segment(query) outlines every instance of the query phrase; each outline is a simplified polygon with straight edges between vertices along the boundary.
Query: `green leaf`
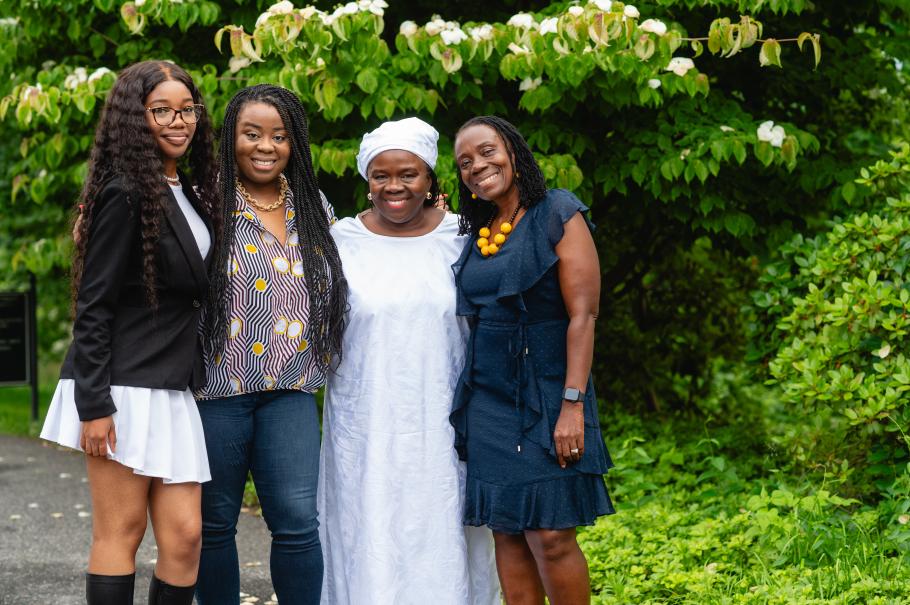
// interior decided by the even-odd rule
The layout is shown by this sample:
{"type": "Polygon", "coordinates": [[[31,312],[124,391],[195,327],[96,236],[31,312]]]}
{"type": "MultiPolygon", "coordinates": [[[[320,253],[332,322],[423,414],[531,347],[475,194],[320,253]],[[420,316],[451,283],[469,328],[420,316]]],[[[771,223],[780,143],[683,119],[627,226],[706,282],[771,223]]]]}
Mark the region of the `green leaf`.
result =
{"type": "Polygon", "coordinates": [[[781,47],[778,41],[774,39],[768,39],[762,44],[759,56],[760,65],[763,66],[774,65],[778,67],[782,67],[780,60],[781,47]]]}
{"type": "Polygon", "coordinates": [[[810,40],[812,44],[814,53],[815,69],[819,65],[821,56],[820,35],[807,32],[802,32],[797,39],[798,48],[802,51],[803,45],[806,40],[810,40]]]}
{"type": "Polygon", "coordinates": [[[367,94],[371,94],[377,90],[379,81],[378,78],[378,71],[374,68],[371,67],[364,69],[358,73],[355,80],[358,87],[367,94]]]}

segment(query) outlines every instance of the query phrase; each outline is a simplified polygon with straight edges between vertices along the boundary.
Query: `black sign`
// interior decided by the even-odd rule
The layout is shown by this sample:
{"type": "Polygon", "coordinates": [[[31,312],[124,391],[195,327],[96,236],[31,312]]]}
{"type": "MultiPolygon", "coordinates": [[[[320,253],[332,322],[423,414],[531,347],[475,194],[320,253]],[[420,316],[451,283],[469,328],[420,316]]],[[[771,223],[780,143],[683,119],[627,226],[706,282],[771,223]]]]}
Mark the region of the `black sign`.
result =
{"type": "Polygon", "coordinates": [[[0,384],[26,384],[30,383],[29,368],[30,353],[29,348],[29,309],[27,293],[8,293],[0,293],[0,384]]]}

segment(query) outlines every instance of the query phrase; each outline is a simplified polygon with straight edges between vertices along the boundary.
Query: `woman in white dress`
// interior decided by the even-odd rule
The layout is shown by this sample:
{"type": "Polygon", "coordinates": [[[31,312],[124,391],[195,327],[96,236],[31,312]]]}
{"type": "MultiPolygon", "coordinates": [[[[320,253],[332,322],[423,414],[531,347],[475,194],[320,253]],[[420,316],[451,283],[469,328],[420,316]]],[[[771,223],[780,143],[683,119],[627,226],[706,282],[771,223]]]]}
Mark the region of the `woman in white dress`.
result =
{"type": "Polygon", "coordinates": [[[467,325],[455,315],[455,287],[451,265],[458,258],[466,240],[458,234],[458,218],[434,206],[439,193],[435,172],[437,131],[416,117],[387,123],[364,136],[357,159],[360,173],[368,181],[372,208],[355,217],[341,220],[332,227],[349,287],[343,361],[328,381],[324,408],[323,443],[318,496],[325,567],[322,603],[334,605],[385,604],[456,605],[500,603],[490,530],[463,526],[464,473],[454,449],[454,431],[448,419],[455,385],[464,361],[467,325]]]}

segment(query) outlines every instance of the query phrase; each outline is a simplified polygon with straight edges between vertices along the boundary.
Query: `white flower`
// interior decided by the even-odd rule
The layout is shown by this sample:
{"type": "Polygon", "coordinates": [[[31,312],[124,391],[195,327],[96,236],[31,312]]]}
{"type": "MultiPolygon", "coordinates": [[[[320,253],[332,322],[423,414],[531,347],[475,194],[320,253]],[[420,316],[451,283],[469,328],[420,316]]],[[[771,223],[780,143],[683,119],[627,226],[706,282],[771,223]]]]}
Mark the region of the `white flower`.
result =
{"type": "Polygon", "coordinates": [[[885,343],[880,349],[873,353],[882,359],[884,359],[891,353],[891,349],[889,344],[885,343]]]}
{"type": "Polygon", "coordinates": [[[251,64],[251,60],[247,57],[232,57],[229,61],[229,70],[231,73],[235,73],[251,64]]]}
{"type": "Polygon", "coordinates": [[[454,29],[450,29],[440,32],[440,36],[446,45],[451,45],[458,44],[468,38],[467,34],[456,26],[454,29]]]}
{"type": "Polygon", "coordinates": [[[333,22],[337,19],[337,15],[335,13],[329,14],[324,13],[320,13],[319,16],[324,25],[331,26],[333,22]]]}
{"type": "Polygon", "coordinates": [[[87,78],[88,82],[92,82],[101,79],[105,75],[112,72],[111,70],[105,67],[100,67],[94,71],[87,78]]]}
{"type": "MultiPolygon", "coordinates": [[[[761,123],[757,130],[757,136],[758,140],[770,143],[774,147],[781,147],[783,141],[786,135],[784,128],[779,125],[775,125],[771,120],[761,123]]],[[[886,345],[876,353],[883,358],[890,352],[890,347],[886,345]]]]}
{"type": "Polygon", "coordinates": [[[631,19],[638,19],[640,16],[640,12],[635,6],[631,5],[626,5],[623,12],[624,16],[631,19]]]}
{"type": "Polygon", "coordinates": [[[540,24],[540,33],[543,34],[554,33],[558,33],[558,17],[552,17],[543,20],[540,24]]]}
{"type": "Polygon", "coordinates": [[[184,0],[171,0],[171,3],[176,4],[182,4],[184,0]]]}
{"type": "Polygon", "coordinates": [[[655,19],[647,19],[639,25],[640,29],[647,32],[653,33],[659,36],[663,36],[667,32],[667,28],[666,24],[659,20],[655,19]]]}
{"type": "Polygon", "coordinates": [[[525,91],[532,90],[538,87],[542,84],[542,77],[534,78],[529,77],[522,80],[519,86],[519,91],[525,91]]]}
{"type": "Polygon", "coordinates": [[[410,37],[416,34],[418,30],[417,24],[413,21],[408,20],[401,23],[399,33],[406,37],[410,37]]]}
{"type": "Polygon", "coordinates": [[[368,11],[378,16],[382,16],[384,13],[384,9],[388,7],[388,4],[383,0],[374,0],[369,3],[368,11]]]}
{"type": "Polygon", "coordinates": [[[683,76],[691,69],[695,67],[694,63],[691,58],[679,57],[673,57],[665,69],[667,71],[671,71],[679,76],[683,76]]]}
{"type": "Polygon", "coordinates": [[[656,89],[660,88],[662,84],[661,80],[656,78],[653,78],[648,80],[647,85],[652,89],[656,89]]]}
{"type": "Polygon", "coordinates": [[[469,28],[468,32],[473,40],[478,41],[489,40],[493,38],[493,27],[489,24],[485,24],[481,26],[469,28]]]}
{"type": "Polygon", "coordinates": [[[311,5],[309,5],[299,10],[299,13],[304,20],[308,19],[318,12],[316,8],[311,5]]]}
{"type": "Polygon", "coordinates": [[[282,0],[276,3],[269,7],[268,12],[271,14],[290,14],[294,10],[294,6],[290,1],[286,0],[282,0]]]}
{"type": "Polygon", "coordinates": [[[0,18],[0,27],[15,27],[18,23],[18,18],[6,17],[8,18],[0,18]]]}
{"type": "Polygon", "coordinates": [[[265,12],[260,14],[255,23],[255,28],[258,28],[266,21],[272,16],[270,12],[265,12]]]}
{"type": "Polygon", "coordinates": [[[514,27],[518,27],[526,29],[529,29],[537,25],[532,15],[527,13],[519,13],[514,15],[508,20],[507,24],[514,27]]]}
{"type": "Polygon", "coordinates": [[[905,514],[898,516],[898,523],[904,525],[910,523],[910,515],[905,514]]]}
{"type": "Polygon", "coordinates": [[[428,35],[433,36],[437,35],[446,28],[446,22],[440,18],[436,17],[425,25],[425,29],[428,35]]]}
{"type": "Polygon", "coordinates": [[[522,55],[529,54],[530,50],[524,46],[520,46],[514,43],[509,43],[508,49],[513,53],[517,55],[522,55]]]}
{"type": "Polygon", "coordinates": [[[726,132],[731,132],[735,131],[735,129],[726,125],[722,125],[719,127],[721,131],[726,132]]]}
{"type": "Polygon", "coordinates": [[[360,9],[357,3],[352,1],[347,3],[342,9],[342,14],[347,14],[351,15],[360,12],[360,9]]]}
{"type": "Polygon", "coordinates": [[[597,6],[598,9],[605,12],[609,12],[612,7],[612,0],[589,0],[589,4],[593,4],[597,6]]]}
{"type": "Polygon", "coordinates": [[[140,7],[144,5],[146,0],[134,0],[134,4],[136,7],[140,7]]]}
{"type": "Polygon", "coordinates": [[[576,5],[574,6],[569,7],[567,12],[571,15],[575,17],[581,16],[584,12],[584,9],[581,7],[576,5]]]}
{"type": "Polygon", "coordinates": [[[63,85],[65,88],[74,89],[88,80],[87,70],[83,67],[76,67],[74,71],[65,78],[63,85]]]}

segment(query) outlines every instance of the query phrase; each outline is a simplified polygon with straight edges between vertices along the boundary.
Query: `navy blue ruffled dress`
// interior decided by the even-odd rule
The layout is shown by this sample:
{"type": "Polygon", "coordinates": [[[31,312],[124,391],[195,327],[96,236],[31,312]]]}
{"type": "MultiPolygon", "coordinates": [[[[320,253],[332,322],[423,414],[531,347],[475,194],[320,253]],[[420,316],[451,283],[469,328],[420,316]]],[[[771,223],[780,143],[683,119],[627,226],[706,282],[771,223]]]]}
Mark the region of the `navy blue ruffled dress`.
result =
{"type": "Polygon", "coordinates": [[[588,378],[584,408],[585,451],[580,461],[562,470],[557,462],[553,433],[561,408],[566,369],[566,337],[568,318],[559,286],[556,244],[562,239],[565,221],[588,210],[571,192],[555,188],[527,211],[497,255],[484,258],[472,240],[453,267],[458,291],[457,313],[471,318],[472,327],[465,367],[457,385],[451,420],[456,432],[456,448],[467,464],[465,523],[473,526],[486,525],[497,532],[518,533],[527,529],[561,529],[593,524],[598,516],[615,512],[602,477],[612,464],[601,434],[592,379],[588,378]]]}

